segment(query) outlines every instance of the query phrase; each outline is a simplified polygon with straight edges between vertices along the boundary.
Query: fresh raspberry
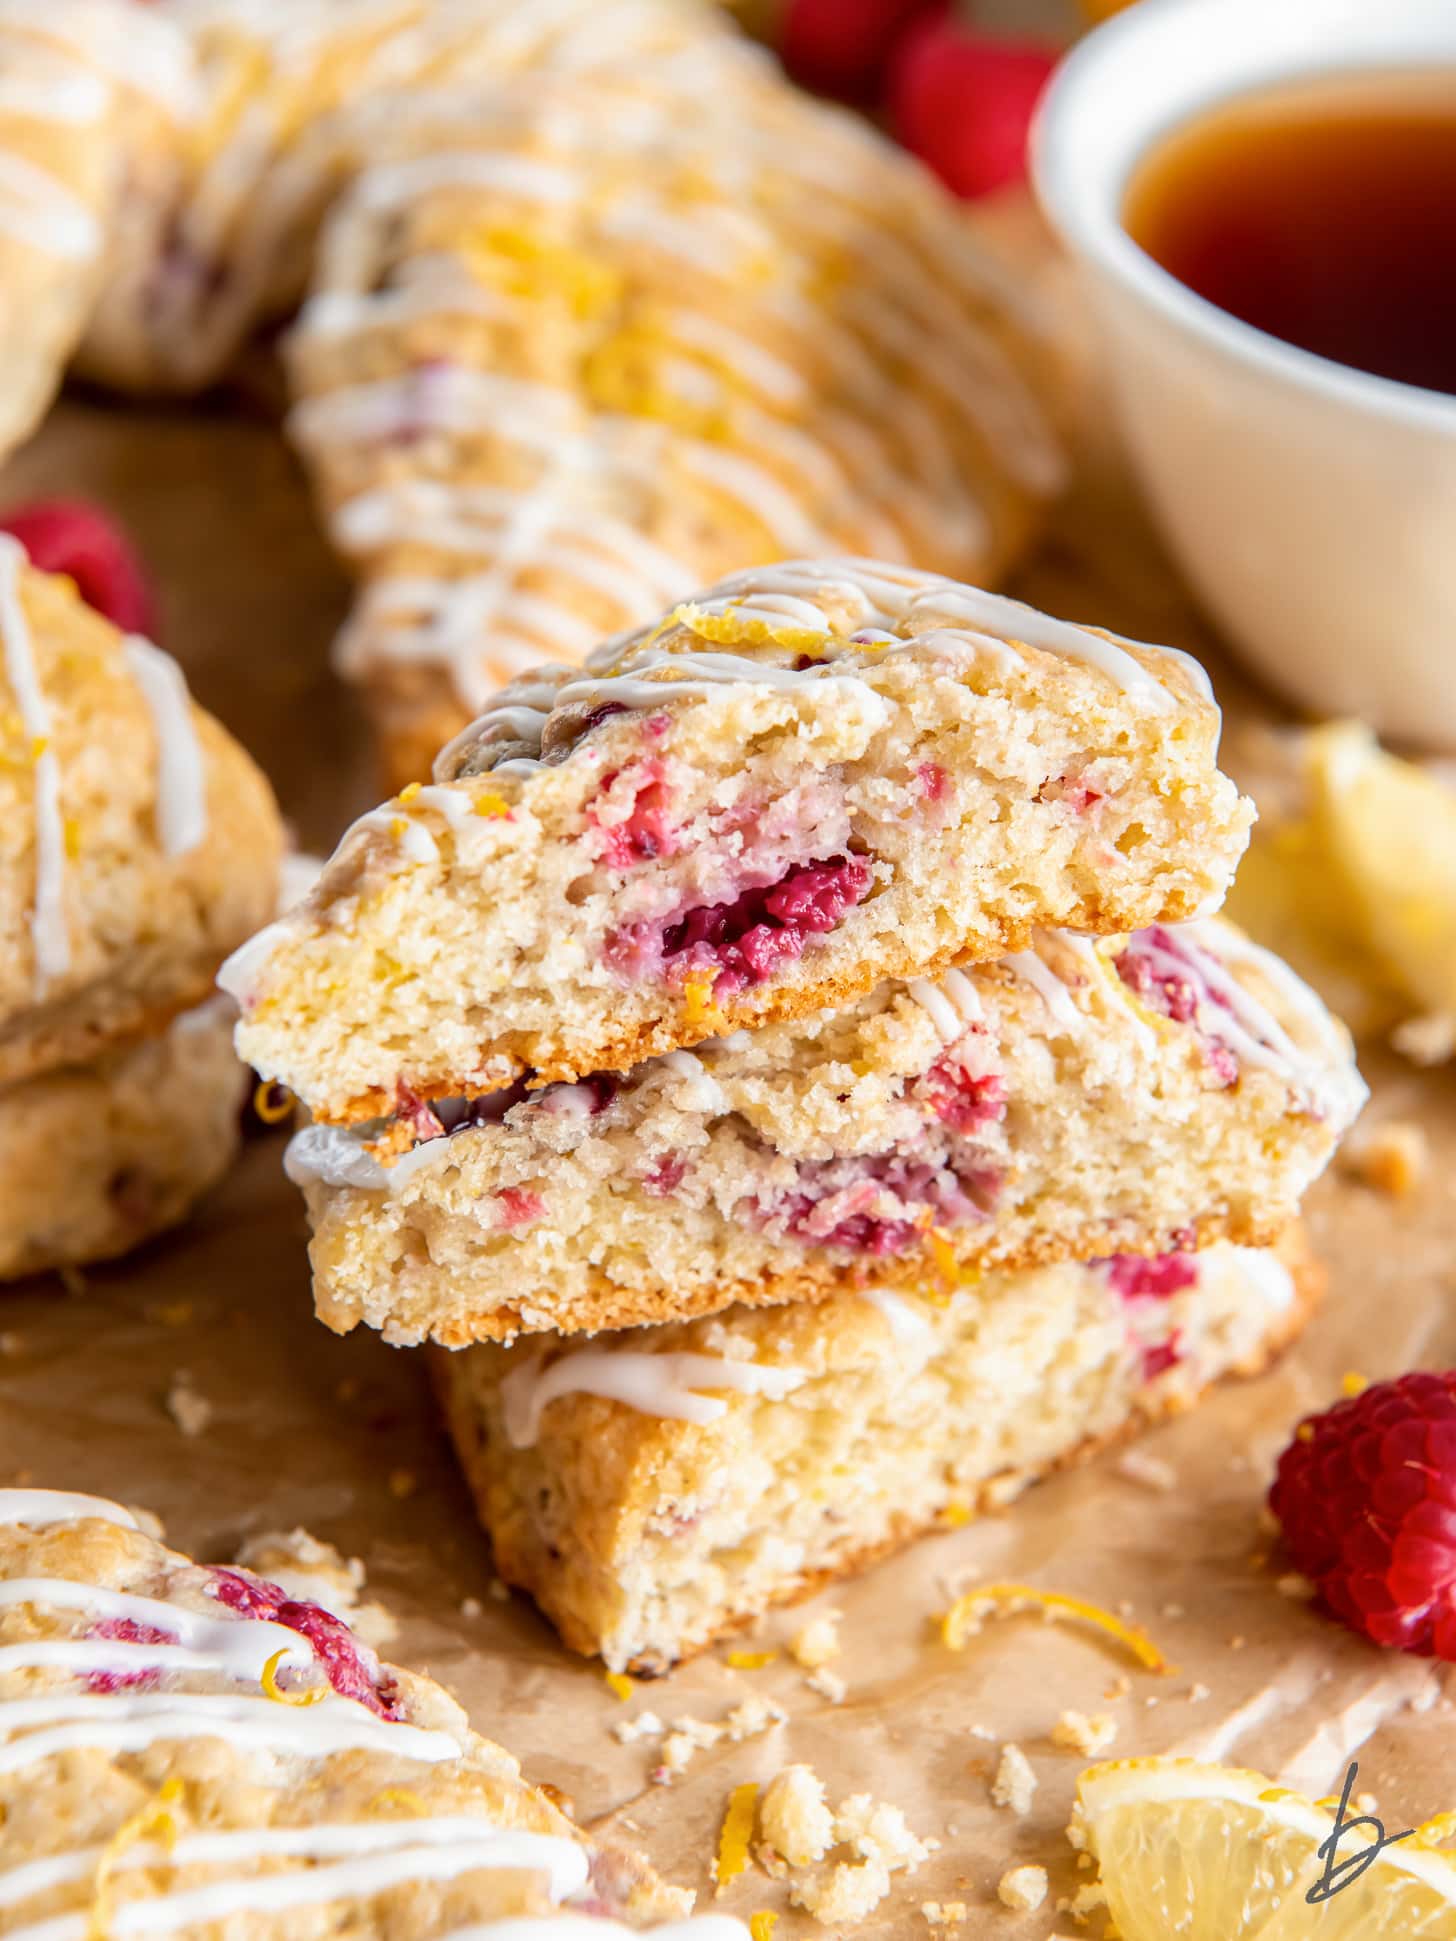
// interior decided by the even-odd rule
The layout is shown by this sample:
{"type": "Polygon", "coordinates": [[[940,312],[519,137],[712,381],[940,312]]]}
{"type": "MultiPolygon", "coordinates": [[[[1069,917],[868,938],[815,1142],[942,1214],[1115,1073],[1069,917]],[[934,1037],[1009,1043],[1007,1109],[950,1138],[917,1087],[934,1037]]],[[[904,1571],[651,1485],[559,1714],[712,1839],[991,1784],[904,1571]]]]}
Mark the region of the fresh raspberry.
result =
{"type": "Polygon", "coordinates": [[[899,139],[931,167],[957,195],[976,198],[1024,179],[1026,172],[1027,137],[1036,105],[1057,61],[1055,50],[1041,43],[989,37],[969,31],[950,17],[935,17],[916,24],[897,45],[890,67],[887,95],[892,126],[899,139]]]}
{"type": "Polygon", "coordinates": [[[921,14],[944,11],[944,0],[788,0],[780,27],[780,53],[788,72],[802,85],[818,93],[860,104],[869,104],[880,96],[885,67],[899,39],[921,14]]]}
{"type": "Polygon", "coordinates": [[[1314,1583],[1332,1614],[1380,1645],[1456,1661],[1456,1370],[1436,1373],[1418,1372],[1372,1386],[1303,1422],[1279,1461],[1269,1505],[1283,1527],[1284,1544],[1297,1569],[1314,1583]]]}
{"type": "Polygon", "coordinates": [[[82,599],[123,631],[156,637],[156,611],[154,599],[142,566],[127,536],[98,508],[85,502],[54,500],[18,507],[0,519],[0,529],[18,539],[35,568],[72,578],[82,599]]]}

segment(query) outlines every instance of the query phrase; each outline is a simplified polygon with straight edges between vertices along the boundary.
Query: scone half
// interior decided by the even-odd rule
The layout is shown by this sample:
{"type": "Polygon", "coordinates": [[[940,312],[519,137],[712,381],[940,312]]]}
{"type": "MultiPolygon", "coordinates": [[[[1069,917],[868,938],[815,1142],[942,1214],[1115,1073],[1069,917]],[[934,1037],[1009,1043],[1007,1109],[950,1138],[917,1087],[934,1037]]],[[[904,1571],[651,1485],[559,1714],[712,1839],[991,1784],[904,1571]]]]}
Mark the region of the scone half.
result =
{"type": "Polygon", "coordinates": [[[581,671],[549,667],[503,690],[498,703],[439,757],[434,787],[410,790],[355,825],[302,909],[233,958],[222,980],[242,1005],[241,1054],[266,1076],[292,1087],[319,1120],[345,1123],[393,1110],[400,1101],[482,1093],[528,1074],[534,1083],[626,1068],[646,1056],[852,1000],[881,982],[1019,950],[1038,923],[1104,934],[1192,916],[1222,894],[1245,844],[1251,810],[1216,766],[1219,717],[1201,670],[1184,656],[1062,623],[946,579],[867,561],[784,564],[732,578],[642,632],[606,643],[581,671]]]}
{"type": "Polygon", "coordinates": [[[1365,1098],[1346,1032],[1285,967],[1220,919],[1100,940],[1040,931],[1024,954],[907,983],[889,982],[850,1006],[661,1056],[627,1074],[413,1108],[371,1128],[308,1127],[296,1137],[286,1163],[309,1200],[315,1297],[321,1318],[340,1331],[365,1322],[400,1344],[431,1338],[450,1346],[541,1330],[592,1331],[689,1317],[727,1307],[816,1299],[870,1280],[887,1285],[1122,1252],[1156,1253],[1226,1239],[1258,1245],[1284,1228],[1365,1098]]]}
{"type": "Polygon", "coordinates": [[[547,1349],[528,1341],[433,1359],[451,1431],[504,1580],[529,1592],[574,1650],[601,1655],[612,1669],[656,1673],[769,1608],[859,1569],[915,1536],[1004,1504],[1046,1473],[1193,1403],[1206,1385],[1228,1372],[1255,1373],[1298,1331],[1320,1292],[1320,1273],[1295,1229],[1270,1250],[1226,1246],[1153,1260],[1131,1256],[986,1276],[947,1295],[872,1287],[816,1306],[747,1311],[547,1349]]]}

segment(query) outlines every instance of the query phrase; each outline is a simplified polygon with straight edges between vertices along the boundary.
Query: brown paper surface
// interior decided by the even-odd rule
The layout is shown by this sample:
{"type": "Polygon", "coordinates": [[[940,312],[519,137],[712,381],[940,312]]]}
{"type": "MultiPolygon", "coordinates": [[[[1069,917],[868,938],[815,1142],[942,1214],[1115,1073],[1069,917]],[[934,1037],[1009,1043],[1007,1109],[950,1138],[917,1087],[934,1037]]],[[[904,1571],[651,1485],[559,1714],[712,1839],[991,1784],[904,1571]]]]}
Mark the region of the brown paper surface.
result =
{"type": "MultiPolygon", "coordinates": [[[[1312,1196],[1310,1225],[1331,1272],[1330,1298],[1301,1343],[1264,1379],[1230,1386],[1140,1445],[1172,1468],[1177,1486],[1163,1494],[1120,1474],[1115,1456],[1046,1483],[1008,1514],[934,1539],[764,1625],[755,1645],[781,1644],[818,1610],[842,1611],[844,1703],[827,1704],[785,1657],[762,1670],[732,1671],[721,1649],[619,1702],[597,1666],[570,1657],[525,1602],[492,1599],[486,1550],[436,1424],[420,1358],[363,1334],[337,1340],[311,1318],[301,1200],[280,1174],[281,1138],[260,1138],[187,1229],[67,1291],[53,1278],[0,1293],[0,1480],[108,1493],[159,1512],[172,1541],[210,1561],[228,1557],[249,1533],[301,1524],[366,1561],[371,1589],[402,1621],[391,1655],[443,1678],[479,1726],[573,1799],[582,1818],[639,1841],[668,1876],[713,1900],[707,1869],[729,1788],[799,1760],[817,1767],[835,1798],[859,1790],[896,1803],[940,1851],[859,1930],[866,1935],[924,1935],[923,1901],[966,1901],[965,1933],[1034,1941],[1075,1927],[1053,1904],[1077,1882],[1062,1832],[1081,1759],[1046,1736],[1063,1708],[1114,1714],[1117,1756],[1202,1746],[1326,1792],[1359,1738],[1360,1779],[1396,1827],[1456,1804],[1451,1709],[1399,1709],[1435,1689],[1429,1665],[1376,1651],[1280,1592],[1259,1515],[1273,1460],[1301,1412],[1332,1399],[1348,1369],[1374,1376],[1456,1360],[1456,1086],[1372,1055],[1373,1114],[1419,1119],[1435,1148],[1429,1183],[1405,1204],[1331,1177],[1312,1196]],[[959,1586],[1021,1579],[1131,1611],[1179,1668],[1157,1679],[1085,1633],[1024,1618],[993,1624],[960,1655],[936,1642],[930,1624],[959,1586]],[[652,1747],[616,1743],[609,1728],[649,1706],[663,1718],[719,1718],[751,1690],[780,1702],[791,1716],[765,1739],[703,1751],[672,1787],[649,1784],[652,1747]],[[1023,1747],[1040,1781],[1029,1817],[991,1807],[987,1780],[1006,1739],[1023,1747]],[[1037,1914],[1011,1915],[994,1898],[1003,1870],[1029,1860],[1052,1868],[1052,1895],[1037,1914]],[[181,1373],[213,1411],[204,1433],[184,1436],[165,1402],[181,1373]]],[[[324,848],[374,795],[362,722],[326,662],[347,595],[275,426],[222,408],[167,413],[70,398],[8,470],[3,499],[81,492],[114,507],[131,526],[164,593],[164,642],[184,662],[196,692],[261,758],[304,845],[324,848]]],[[[1212,661],[1225,700],[1252,705],[1201,629],[1117,469],[1081,382],[1084,478],[1018,590],[1058,612],[1191,647],[1212,661]]],[[[737,1912],[787,1907],[783,1887],[751,1871],[718,1904],[737,1912]]],[[[1076,299],[1059,264],[1047,285],[1077,339],[1076,299]]],[[[819,1931],[798,1915],[779,1934],[819,1931]]]]}

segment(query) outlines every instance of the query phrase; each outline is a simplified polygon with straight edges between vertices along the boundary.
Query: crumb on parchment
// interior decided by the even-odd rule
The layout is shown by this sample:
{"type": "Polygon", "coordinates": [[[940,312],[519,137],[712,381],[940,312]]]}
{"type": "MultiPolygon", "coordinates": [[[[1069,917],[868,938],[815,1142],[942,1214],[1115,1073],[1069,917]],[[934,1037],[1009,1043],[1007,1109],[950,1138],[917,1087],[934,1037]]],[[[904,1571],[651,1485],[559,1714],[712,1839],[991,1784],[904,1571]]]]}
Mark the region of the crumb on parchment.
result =
{"type": "Polygon", "coordinates": [[[851,1925],[865,1918],[889,1894],[894,1873],[914,1873],[937,1843],[920,1839],[911,1831],[900,1808],[863,1793],[850,1796],[832,1809],[819,1776],[806,1764],[785,1767],[766,1788],[760,1804],[758,1858],[769,1873],[789,1880],[791,1901],[825,1925],[851,1925]],[[829,1865],[808,1871],[827,1859],[829,1865]]]}
{"type": "Polygon", "coordinates": [[[1044,1866],[1025,1864],[1006,1870],[997,1883],[997,1896],[1006,1907],[1019,1912],[1028,1912],[1040,1907],[1046,1899],[1048,1888],[1048,1875],[1044,1866]]]}
{"type": "Polygon", "coordinates": [[[1087,1715],[1071,1709],[1063,1711],[1049,1734],[1052,1744],[1073,1750],[1086,1757],[1097,1757],[1110,1748],[1117,1737],[1117,1721],[1109,1714],[1087,1715]]]}
{"type": "Polygon", "coordinates": [[[165,1408],[184,1437],[195,1438],[205,1433],[213,1420],[214,1406],[193,1387],[190,1374],[184,1370],[178,1370],[165,1396],[165,1408]]]}
{"type": "Polygon", "coordinates": [[[841,1648],[839,1633],[841,1612],[833,1611],[816,1618],[804,1626],[794,1637],[789,1646],[790,1654],[799,1666],[808,1671],[817,1671],[839,1656],[841,1648]]]}
{"type": "Polygon", "coordinates": [[[1404,1199],[1418,1191],[1429,1171],[1431,1146],[1423,1127],[1411,1121],[1390,1120],[1362,1132],[1358,1131],[1341,1147],[1339,1157],[1341,1171],[1391,1198],[1404,1199]]]}
{"type": "Polygon", "coordinates": [[[1008,1741],[1003,1747],[991,1788],[992,1801],[996,1806],[1009,1809],[1020,1818],[1030,1812],[1038,1781],[1032,1766],[1019,1746],[1008,1741]]]}

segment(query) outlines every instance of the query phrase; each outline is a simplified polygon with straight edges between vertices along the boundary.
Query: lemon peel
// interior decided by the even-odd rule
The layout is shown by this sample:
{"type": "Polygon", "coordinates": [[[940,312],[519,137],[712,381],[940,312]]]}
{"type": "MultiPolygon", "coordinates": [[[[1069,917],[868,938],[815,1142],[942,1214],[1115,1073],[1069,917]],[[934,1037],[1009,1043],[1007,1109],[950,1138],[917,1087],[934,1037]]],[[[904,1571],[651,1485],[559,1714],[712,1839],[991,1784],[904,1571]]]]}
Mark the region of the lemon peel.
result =
{"type": "Polygon", "coordinates": [[[288,1089],[268,1080],[260,1080],[255,1088],[252,1103],[255,1116],[264,1124],[271,1125],[282,1123],[292,1115],[294,1104],[294,1095],[288,1089]]]}
{"type": "Polygon", "coordinates": [[[718,974],[712,970],[694,970],[686,976],[683,983],[683,997],[684,1019],[688,1027],[695,1030],[705,1026],[710,1031],[716,1030],[721,1020],[721,1014],[712,997],[718,974]]]}
{"type": "Polygon", "coordinates": [[[830,631],[786,624],[778,625],[759,618],[743,618],[735,602],[720,612],[712,612],[689,601],[676,607],[671,619],[713,645],[775,645],[803,653],[824,654],[837,644],[837,637],[830,631]]]}
{"type": "Polygon", "coordinates": [[[477,816],[494,819],[508,819],[511,813],[509,804],[504,797],[493,791],[486,791],[477,795],[474,800],[473,811],[477,816]]]}
{"type": "Polygon", "coordinates": [[[428,1817],[431,1811],[429,1803],[417,1792],[409,1788],[392,1786],[384,1789],[374,1795],[368,1803],[371,1810],[387,1806],[400,1805],[419,1817],[428,1817]]]}
{"type": "Polygon", "coordinates": [[[752,1941],[771,1941],[779,1918],[778,1913],[772,1910],[758,1910],[750,1915],[748,1925],[752,1941]]]}
{"type": "Polygon", "coordinates": [[[778,1650],[760,1650],[762,1651],[734,1650],[729,1652],[725,1661],[730,1668],[737,1670],[753,1670],[760,1669],[776,1661],[779,1656],[778,1650]]]}
{"type": "Polygon", "coordinates": [[[634,1681],[624,1674],[607,1670],[604,1674],[605,1683],[621,1702],[626,1702],[633,1696],[635,1689],[634,1681]]]}
{"type": "Polygon", "coordinates": [[[720,1891],[747,1868],[751,1840],[756,1818],[758,1791],[757,1783],[745,1782],[731,1790],[726,1808],[713,1869],[715,1884],[720,1891]]]}
{"type": "Polygon", "coordinates": [[[1144,1632],[1091,1602],[1060,1593],[1009,1582],[981,1587],[960,1596],[940,1620],[942,1641],[953,1650],[961,1650],[969,1638],[978,1635],[988,1614],[1013,1615],[1036,1608],[1051,1622],[1074,1619],[1101,1631],[1124,1647],[1142,1667],[1158,1675],[1170,1675],[1175,1669],[1144,1632]]]}
{"type": "Polygon", "coordinates": [[[960,1277],[957,1259],[952,1243],[943,1231],[932,1227],[927,1234],[927,1242],[943,1291],[948,1295],[956,1290],[960,1277]]]}
{"type": "Polygon", "coordinates": [[[104,1941],[109,1932],[111,1910],[110,1895],[113,1874],[119,1860],[127,1849],[148,1838],[158,1837],[169,1853],[175,1845],[179,1830],[174,1809],[183,1798],[183,1781],[174,1776],[164,1782],[157,1793],[126,1819],[106,1844],[99,1857],[92,1883],[92,1897],[87,1917],[87,1941],[104,1941]]]}
{"type": "Polygon", "coordinates": [[[267,1660],[260,1675],[260,1682],[265,1695],[276,1702],[295,1707],[306,1707],[325,1699],[327,1686],[319,1684],[294,1691],[285,1690],[278,1684],[277,1675],[281,1662],[290,1655],[293,1647],[283,1646],[267,1660]]]}

